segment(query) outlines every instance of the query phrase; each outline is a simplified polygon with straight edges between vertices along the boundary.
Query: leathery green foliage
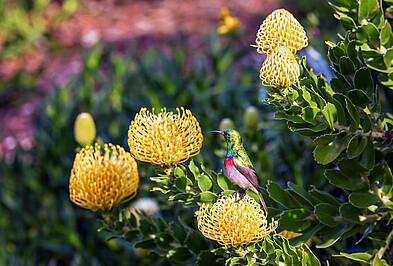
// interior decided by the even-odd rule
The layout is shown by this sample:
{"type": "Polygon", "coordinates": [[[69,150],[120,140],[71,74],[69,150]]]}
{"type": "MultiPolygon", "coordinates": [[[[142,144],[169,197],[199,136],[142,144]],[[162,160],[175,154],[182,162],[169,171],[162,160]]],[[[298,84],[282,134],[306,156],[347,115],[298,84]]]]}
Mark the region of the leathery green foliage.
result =
{"type": "MultiPolygon", "coordinates": [[[[235,248],[220,246],[215,242],[205,238],[181,219],[167,223],[160,217],[151,218],[140,213],[122,213],[119,217],[107,216],[103,228],[130,242],[135,242],[135,246],[151,250],[151,254],[168,261],[179,263],[193,262],[202,265],[222,264],[231,265],[259,265],[283,263],[287,265],[319,265],[320,261],[315,254],[331,254],[334,263],[345,263],[349,261],[363,265],[390,265],[393,260],[393,254],[391,249],[393,233],[391,223],[393,215],[393,195],[392,154],[391,143],[393,134],[391,128],[393,124],[392,115],[382,111],[381,92],[393,89],[392,76],[392,52],[393,38],[390,22],[383,15],[392,10],[391,2],[374,0],[340,1],[329,3],[337,12],[336,16],[347,31],[338,43],[328,42],[328,57],[335,76],[332,80],[327,81],[322,74],[316,74],[308,67],[306,57],[298,60],[301,74],[299,82],[288,89],[289,95],[281,95],[279,88],[270,88],[264,103],[276,108],[275,118],[286,123],[289,129],[295,133],[311,139],[315,146],[313,153],[314,162],[325,166],[324,176],[333,188],[328,190],[323,187],[313,187],[306,189],[293,182],[288,182],[286,188],[270,180],[262,191],[269,207],[268,221],[273,217],[279,220],[279,230],[302,233],[297,237],[289,240],[277,234],[265,237],[261,242],[235,248]],[[348,243],[359,247],[360,252],[348,252],[348,243]],[[312,250],[304,243],[312,239],[312,250]]],[[[165,198],[192,210],[202,203],[213,205],[219,196],[232,194],[237,188],[221,173],[216,173],[191,161],[188,165],[182,164],[161,171],[151,179],[155,184],[151,189],[162,193],[165,198]]],[[[257,198],[254,193],[249,195],[257,198]]]]}

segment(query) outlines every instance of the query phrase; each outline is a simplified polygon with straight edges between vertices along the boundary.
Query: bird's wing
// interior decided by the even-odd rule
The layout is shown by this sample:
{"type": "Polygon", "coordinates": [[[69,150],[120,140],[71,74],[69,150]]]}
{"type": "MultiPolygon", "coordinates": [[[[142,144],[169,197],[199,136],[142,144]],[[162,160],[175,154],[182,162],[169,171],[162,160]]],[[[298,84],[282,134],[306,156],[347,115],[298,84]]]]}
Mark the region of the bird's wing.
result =
{"type": "Polygon", "coordinates": [[[234,162],[235,167],[241,174],[245,176],[248,181],[260,192],[259,181],[258,183],[258,178],[254,169],[250,167],[243,167],[235,163],[234,162]]]}

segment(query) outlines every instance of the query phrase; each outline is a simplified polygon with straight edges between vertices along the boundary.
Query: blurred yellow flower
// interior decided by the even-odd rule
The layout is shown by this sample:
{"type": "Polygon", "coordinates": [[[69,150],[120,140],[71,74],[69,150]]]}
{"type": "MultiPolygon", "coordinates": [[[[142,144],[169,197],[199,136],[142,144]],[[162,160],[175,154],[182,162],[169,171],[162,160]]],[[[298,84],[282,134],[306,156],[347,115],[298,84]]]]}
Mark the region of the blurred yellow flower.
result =
{"type": "Polygon", "coordinates": [[[104,149],[104,154],[102,154],[100,146],[95,143],[95,148],[92,146],[86,146],[76,155],[70,177],[69,190],[71,201],[80,206],[95,211],[108,212],[114,207],[129,200],[136,195],[139,182],[139,178],[136,161],[131,157],[130,153],[126,152],[122,147],[109,144],[105,144],[104,149]]]}
{"type": "Polygon", "coordinates": [[[218,15],[219,21],[219,26],[217,30],[218,33],[221,34],[233,33],[234,32],[237,30],[240,24],[239,19],[236,17],[230,16],[229,13],[229,9],[226,7],[222,7],[218,15]]]}
{"type": "Polygon", "coordinates": [[[268,86],[272,86],[282,88],[287,88],[298,81],[300,75],[300,71],[299,66],[294,55],[290,51],[287,47],[278,47],[273,50],[271,54],[268,55],[262,66],[260,70],[260,78],[263,84],[268,86]]]}
{"type": "Polygon", "coordinates": [[[81,145],[81,146],[85,146],[92,143],[96,136],[96,129],[93,117],[89,113],[83,112],[78,115],[75,121],[74,128],[74,137],[77,143],[81,145]]]}
{"type": "Polygon", "coordinates": [[[303,235],[300,233],[284,230],[282,231],[278,234],[289,240],[290,239],[303,235]]]}
{"type": "Polygon", "coordinates": [[[307,46],[308,45],[308,41],[305,30],[301,25],[294,17],[291,13],[284,9],[277,9],[270,14],[263,22],[260,27],[258,31],[256,40],[257,48],[257,52],[263,54],[269,54],[276,48],[281,46],[285,46],[294,54],[299,50],[307,46]]]}
{"type": "MultiPolygon", "coordinates": [[[[290,231],[285,230],[281,231],[278,235],[280,235],[289,240],[293,238],[295,238],[304,234],[295,232],[290,231]]],[[[310,239],[304,244],[308,244],[306,245],[311,246],[311,239],[310,239]]]]}
{"type": "Polygon", "coordinates": [[[199,209],[197,217],[198,228],[204,236],[210,239],[215,240],[222,245],[229,245],[235,247],[239,245],[245,245],[254,242],[258,242],[277,228],[278,222],[273,220],[268,226],[265,214],[259,203],[258,203],[252,198],[246,195],[243,199],[238,202],[239,198],[239,194],[221,197],[210,209],[205,203],[199,209]]]}
{"type": "Polygon", "coordinates": [[[165,107],[158,115],[154,114],[154,107],[152,112],[143,107],[131,123],[128,132],[128,144],[130,148],[130,152],[134,158],[143,161],[162,166],[169,166],[169,165],[183,162],[199,153],[202,146],[203,136],[198,122],[190,111],[182,107],[175,110],[179,113],[167,112],[165,107]]]}

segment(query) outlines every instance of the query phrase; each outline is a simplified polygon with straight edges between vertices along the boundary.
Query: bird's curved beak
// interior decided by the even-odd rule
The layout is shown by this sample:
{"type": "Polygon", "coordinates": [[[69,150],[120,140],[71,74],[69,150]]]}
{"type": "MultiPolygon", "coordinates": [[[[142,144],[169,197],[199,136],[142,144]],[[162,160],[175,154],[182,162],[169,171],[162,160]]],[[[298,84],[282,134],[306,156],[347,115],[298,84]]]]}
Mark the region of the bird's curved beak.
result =
{"type": "Polygon", "coordinates": [[[222,131],[216,130],[212,130],[214,131],[210,131],[207,133],[218,133],[222,135],[224,135],[224,132],[222,131]]]}

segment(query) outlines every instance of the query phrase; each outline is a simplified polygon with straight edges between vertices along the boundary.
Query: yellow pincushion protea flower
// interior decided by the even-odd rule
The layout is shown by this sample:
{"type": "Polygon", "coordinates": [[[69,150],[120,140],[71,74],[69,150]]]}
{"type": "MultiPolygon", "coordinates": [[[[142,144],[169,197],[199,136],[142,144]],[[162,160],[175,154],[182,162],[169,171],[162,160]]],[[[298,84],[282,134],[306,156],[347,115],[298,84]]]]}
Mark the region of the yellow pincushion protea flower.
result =
{"type": "Polygon", "coordinates": [[[229,13],[229,9],[226,7],[222,7],[218,15],[219,21],[219,26],[217,30],[218,33],[221,34],[233,33],[234,32],[237,30],[240,24],[239,19],[236,17],[230,16],[229,13]]]}
{"type": "Polygon", "coordinates": [[[287,46],[293,55],[299,50],[307,46],[308,44],[308,40],[304,29],[298,21],[294,17],[291,13],[284,9],[277,9],[270,14],[263,22],[260,27],[258,31],[256,40],[257,48],[258,53],[265,54],[270,54],[275,48],[282,46],[287,46]]]}
{"type": "Polygon", "coordinates": [[[299,66],[294,55],[290,51],[287,47],[278,47],[274,49],[270,55],[268,55],[262,66],[260,70],[260,78],[263,84],[268,86],[272,86],[282,88],[286,88],[290,86],[298,81],[300,75],[300,71],[299,66]]]}
{"type": "Polygon", "coordinates": [[[109,144],[105,144],[104,149],[104,154],[102,154],[100,146],[96,143],[95,148],[92,146],[86,146],[76,155],[70,177],[69,190],[71,201],[80,206],[95,211],[108,212],[114,207],[129,200],[135,196],[139,182],[139,178],[136,161],[131,157],[130,153],[126,152],[122,147],[109,144]]]}
{"type": "Polygon", "coordinates": [[[83,112],[78,115],[75,121],[74,128],[74,135],[76,142],[82,146],[85,146],[92,143],[96,136],[96,129],[93,117],[89,113],[83,112]]]}
{"type": "Polygon", "coordinates": [[[204,204],[200,207],[197,217],[198,228],[204,236],[210,239],[215,240],[222,245],[229,245],[235,247],[239,245],[245,245],[254,242],[258,242],[277,228],[278,222],[273,220],[268,226],[265,214],[259,203],[258,203],[252,198],[246,195],[243,199],[239,201],[239,194],[226,196],[220,198],[210,209],[208,205],[204,204]]]}
{"type": "Polygon", "coordinates": [[[130,152],[134,158],[143,161],[162,166],[168,166],[172,164],[180,163],[199,153],[202,146],[203,136],[198,122],[190,111],[181,107],[180,109],[176,107],[177,113],[167,112],[165,107],[158,115],[154,114],[154,108],[150,111],[143,107],[131,123],[128,133],[128,144],[130,148],[130,152]]]}

